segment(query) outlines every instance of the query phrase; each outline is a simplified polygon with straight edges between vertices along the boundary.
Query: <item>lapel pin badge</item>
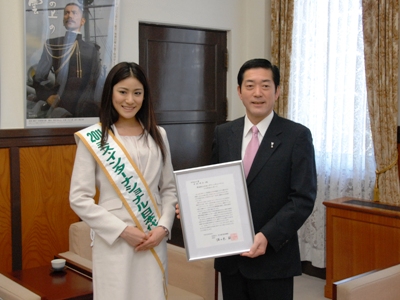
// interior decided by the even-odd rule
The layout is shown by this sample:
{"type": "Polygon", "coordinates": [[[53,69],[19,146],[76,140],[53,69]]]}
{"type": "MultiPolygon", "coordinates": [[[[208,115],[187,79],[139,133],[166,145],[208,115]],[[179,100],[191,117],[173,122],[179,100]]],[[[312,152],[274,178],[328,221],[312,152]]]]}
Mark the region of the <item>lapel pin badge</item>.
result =
{"type": "Polygon", "coordinates": [[[274,148],[274,142],[271,142],[271,148],[274,148]]]}

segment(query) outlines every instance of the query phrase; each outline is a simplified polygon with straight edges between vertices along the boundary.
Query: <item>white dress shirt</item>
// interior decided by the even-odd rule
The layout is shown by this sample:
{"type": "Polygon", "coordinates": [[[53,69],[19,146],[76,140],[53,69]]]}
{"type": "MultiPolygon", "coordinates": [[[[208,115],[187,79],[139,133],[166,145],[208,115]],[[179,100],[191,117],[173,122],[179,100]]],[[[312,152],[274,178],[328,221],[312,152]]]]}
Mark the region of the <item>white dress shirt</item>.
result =
{"type": "MultiPolygon", "coordinates": [[[[251,128],[254,126],[249,119],[247,115],[246,114],[244,122],[244,126],[242,142],[242,147],[241,156],[243,160],[246,148],[250,141],[252,136],[252,132],[251,128]]],[[[274,115],[274,114],[273,110],[272,112],[255,126],[258,128],[258,135],[259,143],[261,144],[263,138],[271,122],[274,115]]]]}

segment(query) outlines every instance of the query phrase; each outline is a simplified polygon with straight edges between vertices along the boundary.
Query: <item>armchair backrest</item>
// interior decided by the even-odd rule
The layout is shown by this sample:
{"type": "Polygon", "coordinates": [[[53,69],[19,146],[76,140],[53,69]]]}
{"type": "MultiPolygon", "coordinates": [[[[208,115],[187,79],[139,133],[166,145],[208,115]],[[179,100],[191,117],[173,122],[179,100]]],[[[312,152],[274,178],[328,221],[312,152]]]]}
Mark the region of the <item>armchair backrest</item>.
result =
{"type": "Polygon", "coordinates": [[[346,279],[334,283],[333,300],[356,300],[360,299],[367,300],[383,299],[388,300],[395,300],[399,299],[400,293],[400,264],[388,268],[376,271],[369,272],[346,279]]]}
{"type": "Polygon", "coordinates": [[[74,253],[82,257],[91,261],[92,259],[92,254],[90,232],[90,228],[85,222],[81,221],[80,222],[76,222],[70,225],[69,232],[69,251],[74,253]]]}
{"type": "Polygon", "coordinates": [[[2,274],[0,274],[0,299],[9,300],[40,300],[41,298],[40,296],[27,289],[16,282],[14,281],[2,274]]]}

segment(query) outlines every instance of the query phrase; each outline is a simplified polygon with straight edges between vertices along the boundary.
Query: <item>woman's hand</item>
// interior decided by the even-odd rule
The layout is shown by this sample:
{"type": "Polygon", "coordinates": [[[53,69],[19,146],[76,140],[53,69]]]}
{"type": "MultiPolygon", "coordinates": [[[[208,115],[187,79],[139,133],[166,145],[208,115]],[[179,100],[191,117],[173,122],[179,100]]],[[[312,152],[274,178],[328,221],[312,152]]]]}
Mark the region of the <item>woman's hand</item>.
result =
{"type": "Polygon", "coordinates": [[[151,231],[149,233],[146,240],[135,248],[136,251],[145,251],[153,248],[159,245],[164,238],[166,237],[166,233],[163,227],[159,226],[157,227],[156,227],[151,231]]]}
{"type": "Polygon", "coordinates": [[[145,242],[148,238],[148,236],[136,227],[132,226],[127,226],[124,231],[120,234],[120,237],[124,239],[128,244],[135,248],[137,246],[145,242]]]}
{"type": "Polygon", "coordinates": [[[179,220],[180,218],[180,211],[179,204],[176,204],[176,211],[175,209],[176,216],[179,220]]]}

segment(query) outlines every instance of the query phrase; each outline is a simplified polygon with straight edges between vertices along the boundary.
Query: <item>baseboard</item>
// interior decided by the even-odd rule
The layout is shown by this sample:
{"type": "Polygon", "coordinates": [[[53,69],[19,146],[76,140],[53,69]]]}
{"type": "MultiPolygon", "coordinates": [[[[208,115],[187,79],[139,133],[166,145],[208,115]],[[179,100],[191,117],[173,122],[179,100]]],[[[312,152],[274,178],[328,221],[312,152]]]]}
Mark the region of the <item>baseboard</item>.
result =
{"type": "Polygon", "coordinates": [[[316,277],[323,279],[326,279],[326,268],[318,268],[312,265],[311,262],[307,261],[302,261],[302,271],[303,273],[311,276],[316,277]]]}

